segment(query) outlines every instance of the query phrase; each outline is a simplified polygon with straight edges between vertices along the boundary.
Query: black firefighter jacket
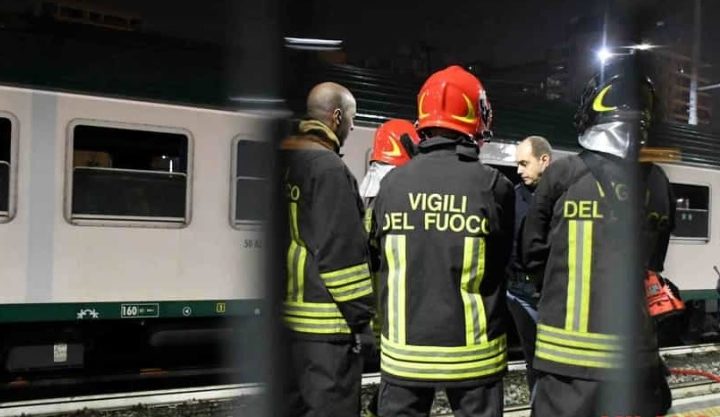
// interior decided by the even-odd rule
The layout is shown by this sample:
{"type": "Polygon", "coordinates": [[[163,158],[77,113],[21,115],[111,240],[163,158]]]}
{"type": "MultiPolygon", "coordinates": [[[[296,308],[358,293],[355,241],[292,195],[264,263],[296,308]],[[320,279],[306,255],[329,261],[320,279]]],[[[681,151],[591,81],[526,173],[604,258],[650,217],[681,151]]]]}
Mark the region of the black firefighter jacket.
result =
{"type": "Polygon", "coordinates": [[[384,178],[374,205],[372,234],[380,254],[379,282],[382,329],[381,369],[384,378],[401,385],[434,386],[475,385],[498,379],[506,369],[505,300],[504,271],[511,251],[514,215],[514,194],[511,182],[495,169],[479,163],[475,145],[459,145],[448,139],[437,137],[422,141],[419,154],[406,165],[395,169],[384,178]]]}
{"type": "Polygon", "coordinates": [[[296,337],[314,340],[351,340],[351,335],[365,332],[373,314],[372,284],[368,266],[367,236],[363,226],[363,205],[359,195],[356,181],[338,154],[339,143],[333,132],[320,122],[309,120],[300,123],[300,134],[286,139],[281,145],[287,215],[286,260],[286,287],[284,309],[284,321],[296,337]]]}
{"type": "Polygon", "coordinates": [[[602,163],[605,180],[597,181],[583,160],[575,155],[557,160],[547,168],[536,191],[524,225],[521,256],[527,270],[543,271],[539,307],[539,319],[534,366],[539,370],[571,377],[596,380],[612,379],[617,376],[622,363],[620,352],[627,352],[639,369],[657,367],[657,348],[654,325],[648,314],[643,287],[644,269],[662,270],[674,216],[674,207],[668,179],[660,167],[643,163],[639,175],[637,211],[621,210],[627,197],[627,173],[614,157],[595,152],[594,156],[602,163]],[[620,315],[621,310],[634,313],[635,331],[621,338],[627,318],[620,315]],[[637,228],[632,228],[628,218],[637,212],[637,228]],[[617,199],[612,201],[607,194],[613,192],[617,199]],[[628,303],[629,307],[621,309],[619,303],[628,303]],[[629,288],[625,294],[616,292],[623,288],[629,288]],[[603,182],[614,190],[603,189],[603,182]]]}

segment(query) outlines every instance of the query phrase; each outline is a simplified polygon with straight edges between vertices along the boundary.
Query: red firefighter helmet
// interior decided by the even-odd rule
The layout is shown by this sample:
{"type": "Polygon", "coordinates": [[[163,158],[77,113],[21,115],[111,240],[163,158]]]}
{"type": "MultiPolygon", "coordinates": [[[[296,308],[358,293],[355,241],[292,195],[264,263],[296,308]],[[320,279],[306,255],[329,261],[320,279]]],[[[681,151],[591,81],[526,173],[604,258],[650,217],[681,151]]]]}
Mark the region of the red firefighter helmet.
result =
{"type": "Polygon", "coordinates": [[[410,121],[399,119],[392,119],[382,124],[375,132],[372,154],[370,160],[384,162],[391,165],[400,166],[408,162],[412,158],[405,146],[408,145],[401,140],[402,135],[408,135],[414,144],[418,144],[420,140],[414,126],[410,121]]]}
{"type": "Polygon", "coordinates": [[[431,75],[423,85],[418,96],[418,130],[433,127],[447,128],[474,137],[486,137],[490,135],[490,127],[492,120],[492,113],[490,103],[483,85],[476,77],[459,66],[452,66],[431,75]]]}

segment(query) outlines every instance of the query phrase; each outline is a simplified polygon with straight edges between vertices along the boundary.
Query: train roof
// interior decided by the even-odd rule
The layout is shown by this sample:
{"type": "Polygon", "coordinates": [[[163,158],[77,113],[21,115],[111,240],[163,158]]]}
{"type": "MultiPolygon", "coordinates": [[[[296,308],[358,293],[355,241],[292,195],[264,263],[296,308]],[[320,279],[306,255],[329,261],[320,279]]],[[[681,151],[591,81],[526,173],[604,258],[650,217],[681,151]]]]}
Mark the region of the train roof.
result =
{"type": "MultiPolygon", "coordinates": [[[[0,46],[13,59],[0,61],[0,83],[25,87],[148,101],[225,110],[241,110],[242,106],[232,99],[233,77],[229,74],[225,46],[204,42],[180,40],[139,33],[121,34],[96,29],[68,30],[59,37],[56,28],[45,30],[1,27],[0,46]]],[[[324,63],[308,55],[295,55],[285,62],[284,87],[285,105],[298,117],[302,115],[305,95],[311,86],[320,81],[335,81],[348,87],[358,99],[358,123],[373,125],[390,118],[415,119],[415,96],[423,80],[410,74],[398,74],[346,65],[324,63]]],[[[572,123],[575,104],[528,94],[514,86],[488,80],[486,84],[494,111],[493,130],[497,141],[515,142],[531,134],[546,136],[558,149],[578,150],[576,133],[572,123]]],[[[659,123],[650,134],[653,146],[681,148],[684,163],[720,167],[720,133],[703,127],[674,123],[659,123]]]]}

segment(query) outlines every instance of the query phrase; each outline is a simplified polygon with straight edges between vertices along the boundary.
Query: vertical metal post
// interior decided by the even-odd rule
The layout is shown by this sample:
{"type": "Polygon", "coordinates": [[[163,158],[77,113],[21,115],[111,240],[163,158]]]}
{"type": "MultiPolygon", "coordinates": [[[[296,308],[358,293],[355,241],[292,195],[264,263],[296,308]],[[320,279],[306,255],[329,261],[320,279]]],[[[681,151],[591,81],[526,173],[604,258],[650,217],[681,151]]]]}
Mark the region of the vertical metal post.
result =
{"type": "Polygon", "coordinates": [[[257,252],[257,262],[262,264],[258,277],[235,277],[239,280],[256,278],[262,285],[263,306],[256,310],[254,316],[240,318],[235,326],[236,336],[228,351],[228,361],[241,371],[240,379],[260,382],[265,385],[262,402],[262,412],[258,417],[281,415],[282,397],[286,355],[281,329],[281,300],[279,296],[284,282],[279,260],[284,259],[278,238],[281,215],[279,177],[275,150],[283,134],[288,112],[286,106],[282,66],[283,62],[283,31],[285,0],[226,0],[226,74],[225,81],[227,102],[243,113],[253,113],[259,116],[248,121],[252,126],[250,131],[259,136],[251,139],[265,142],[271,151],[266,154],[267,160],[263,161],[271,169],[263,195],[255,195],[246,197],[268,202],[268,215],[262,233],[258,233],[262,243],[262,249],[257,252]]]}
{"type": "Polygon", "coordinates": [[[698,123],[697,111],[698,103],[698,76],[700,61],[701,31],[701,0],[694,0],[693,42],[692,46],[691,67],[691,75],[689,95],[688,123],[692,125],[697,125],[698,123]]]}

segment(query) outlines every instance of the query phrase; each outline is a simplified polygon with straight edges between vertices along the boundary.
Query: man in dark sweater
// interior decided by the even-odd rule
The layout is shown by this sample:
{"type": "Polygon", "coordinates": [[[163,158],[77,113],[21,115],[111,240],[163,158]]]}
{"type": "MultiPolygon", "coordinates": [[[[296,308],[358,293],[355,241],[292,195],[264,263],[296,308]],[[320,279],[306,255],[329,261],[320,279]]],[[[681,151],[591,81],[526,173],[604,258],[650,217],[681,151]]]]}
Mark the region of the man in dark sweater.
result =
{"type": "MultiPolygon", "coordinates": [[[[508,309],[517,329],[527,366],[527,376],[529,388],[532,394],[536,376],[531,364],[534,356],[537,316],[537,305],[539,294],[534,276],[525,273],[518,260],[514,249],[508,269],[508,275],[509,279],[507,297],[508,309]]],[[[550,163],[552,158],[552,150],[548,141],[540,136],[528,136],[517,146],[516,153],[517,171],[522,181],[515,186],[515,249],[517,249],[520,228],[528,210],[535,188],[539,182],[543,173],[550,163]]]]}

